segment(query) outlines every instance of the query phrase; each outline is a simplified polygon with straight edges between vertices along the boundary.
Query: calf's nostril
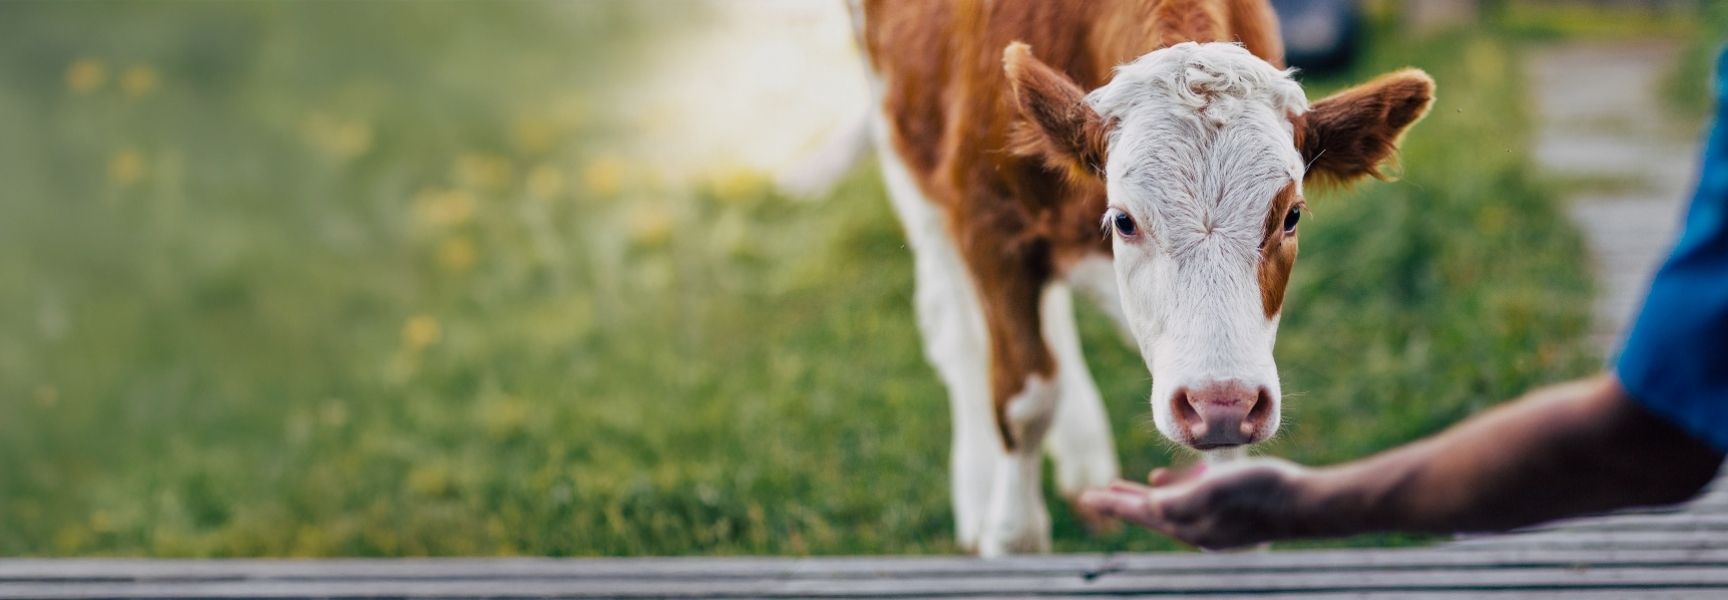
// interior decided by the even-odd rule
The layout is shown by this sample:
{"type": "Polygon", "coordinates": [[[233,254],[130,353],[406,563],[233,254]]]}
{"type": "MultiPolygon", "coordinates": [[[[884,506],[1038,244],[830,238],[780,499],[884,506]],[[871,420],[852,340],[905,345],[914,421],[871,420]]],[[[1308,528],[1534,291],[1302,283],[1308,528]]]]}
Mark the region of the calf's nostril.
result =
{"type": "Polygon", "coordinates": [[[1206,426],[1205,420],[1195,404],[1196,400],[1186,387],[1177,389],[1172,398],[1172,405],[1179,425],[1187,429],[1191,435],[1197,437],[1205,434],[1206,426]]]}
{"type": "Polygon", "coordinates": [[[1275,401],[1271,398],[1269,389],[1262,387],[1258,391],[1257,397],[1252,400],[1251,408],[1242,423],[1243,432],[1251,434],[1268,421],[1272,410],[1275,406],[1275,401]]]}

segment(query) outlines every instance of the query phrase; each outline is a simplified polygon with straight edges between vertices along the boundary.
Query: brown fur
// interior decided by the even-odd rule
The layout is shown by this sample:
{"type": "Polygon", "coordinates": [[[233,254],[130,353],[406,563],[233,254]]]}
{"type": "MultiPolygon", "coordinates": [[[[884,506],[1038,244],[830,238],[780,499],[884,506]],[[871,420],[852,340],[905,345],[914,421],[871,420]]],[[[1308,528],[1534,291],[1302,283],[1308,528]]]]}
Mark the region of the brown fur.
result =
{"type": "Polygon", "coordinates": [[[1285,68],[1284,47],[1279,31],[1279,22],[1270,5],[1264,0],[1227,0],[1227,12],[1230,17],[1229,25],[1237,40],[1252,53],[1261,57],[1277,68],[1285,68]]]}
{"type": "Polygon", "coordinates": [[[1346,184],[1368,177],[1386,179],[1380,165],[1395,160],[1400,139],[1406,129],[1425,115],[1433,99],[1435,84],[1427,74],[1415,69],[1407,69],[1381,76],[1368,82],[1337,93],[1313,104],[1299,122],[1298,148],[1309,167],[1306,178],[1308,182],[1346,184]]]}
{"type": "Polygon", "coordinates": [[[1031,56],[1030,47],[1021,42],[1013,42],[1004,50],[1004,65],[1019,112],[1025,119],[1018,121],[1011,130],[1009,150],[1016,155],[1042,157],[1048,167],[1068,174],[1072,183],[1103,175],[1109,125],[1085,104],[1085,92],[1070,80],[1031,56]]]}
{"type": "Polygon", "coordinates": [[[1297,238],[1293,233],[1286,236],[1283,225],[1286,215],[1293,206],[1300,207],[1304,204],[1293,181],[1279,193],[1271,204],[1264,222],[1264,232],[1261,247],[1261,260],[1258,267],[1258,277],[1265,315],[1269,320],[1281,311],[1289,276],[1297,258],[1298,249],[1297,238]]]}

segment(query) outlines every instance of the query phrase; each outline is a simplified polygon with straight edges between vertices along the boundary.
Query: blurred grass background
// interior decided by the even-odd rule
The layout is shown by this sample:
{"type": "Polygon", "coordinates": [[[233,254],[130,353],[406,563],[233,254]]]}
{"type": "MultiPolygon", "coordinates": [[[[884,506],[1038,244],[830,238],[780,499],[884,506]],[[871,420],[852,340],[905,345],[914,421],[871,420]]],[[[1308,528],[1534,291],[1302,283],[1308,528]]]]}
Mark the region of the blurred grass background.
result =
{"type": "MultiPolygon", "coordinates": [[[[612,151],[634,132],[608,116],[617,83],[652,45],[700,27],[708,5],[690,2],[136,3],[0,2],[0,374],[0,555],[270,556],[517,554],[951,553],[945,393],[923,360],[911,309],[910,257],[871,164],[859,165],[835,192],[813,202],[782,197],[749,171],[679,185],[612,151]]],[[[1354,72],[1309,82],[1312,96],[1405,64],[1429,69],[1440,85],[1435,111],[1407,137],[1402,181],[1314,194],[1277,352],[1288,396],[1285,433],[1264,452],[1313,463],[1345,460],[1426,434],[1533,386],[1591,372],[1599,359],[1584,341],[1592,289],[1581,241],[1528,163],[1518,31],[1497,23],[1416,41],[1383,22],[1354,72]]],[[[1128,475],[1174,460],[1149,423],[1147,373],[1138,356],[1087,306],[1082,315],[1090,361],[1110,410],[1128,475]]],[[[1089,538],[1052,495],[1059,551],[1169,549],[1174,545],[1144,531],[1089,538]]]]}

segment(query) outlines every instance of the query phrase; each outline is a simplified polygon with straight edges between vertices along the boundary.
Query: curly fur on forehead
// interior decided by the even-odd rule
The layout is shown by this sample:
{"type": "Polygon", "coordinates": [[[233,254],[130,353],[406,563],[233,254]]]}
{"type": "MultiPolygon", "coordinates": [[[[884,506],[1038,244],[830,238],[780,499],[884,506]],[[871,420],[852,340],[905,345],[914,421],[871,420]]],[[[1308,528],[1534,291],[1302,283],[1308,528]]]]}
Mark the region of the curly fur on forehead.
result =
{"type": "Polygon", "coordinates": [[[1307,111],[1307,100],[1299,84],[1290,77],[1294,71],[1277,69],[1237,44],[1184,42],[1146,54],[1132,62],[1117,67],[1111,83],[1088,94],[1087,102],[1106,118],[1123,116],[1149,103],[1156,103],[1167,108],[1178,107],[1193,110],[1215,125],[1221,125],[1239,116],[1252,105],[1263,105],[1289,115],[1299,115],[1307,111]]]}
{"type": "Polygon", "coordinates": [[[1304,166],[1295,144],[1292,117],[1307,112],[1306,96],[1287,70],[1279,70],[1237,45],[1226,43],[1183,43],[1152,52],[1119,68],[1111,82],[1088,95],[1087,100],[1097,112],[1116,123],[1107,138],[1106,184],[1111,202],[1133,213],[1158,234],[1152,237],[1168,252],[1185,253],[1204,244],[1240,257],[1231,261],[1251,266],[1267,210],[1281,189],[1294,182],[1299,193],[1304,166]]]}

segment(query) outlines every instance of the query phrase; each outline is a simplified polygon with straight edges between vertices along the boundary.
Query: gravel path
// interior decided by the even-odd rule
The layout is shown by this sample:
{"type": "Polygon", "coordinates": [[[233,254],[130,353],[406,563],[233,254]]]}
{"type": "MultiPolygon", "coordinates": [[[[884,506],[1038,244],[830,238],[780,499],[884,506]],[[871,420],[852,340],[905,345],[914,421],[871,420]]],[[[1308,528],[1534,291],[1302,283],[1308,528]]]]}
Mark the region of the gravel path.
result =
{"type": "Polygon", "coordinates": [[[1592,339],[1605,355],[1614,351],[1622,332],[1637,309],[1651,274],[1672,242],[1693,180],[1700,138],[1694,129],[1670,119],[1658,93],[1659,84],[1678,56],[1679,45],[1660,41],[1572,43],[1557,45],[1533,53],[1528,62],[1534,112],[1540,121],[1535,149],[1537,164],[1552,175],[1591,182],[1570,198],[1570,215],[1585,233],[1598,270],[1599,288],[1592,339]]]}

